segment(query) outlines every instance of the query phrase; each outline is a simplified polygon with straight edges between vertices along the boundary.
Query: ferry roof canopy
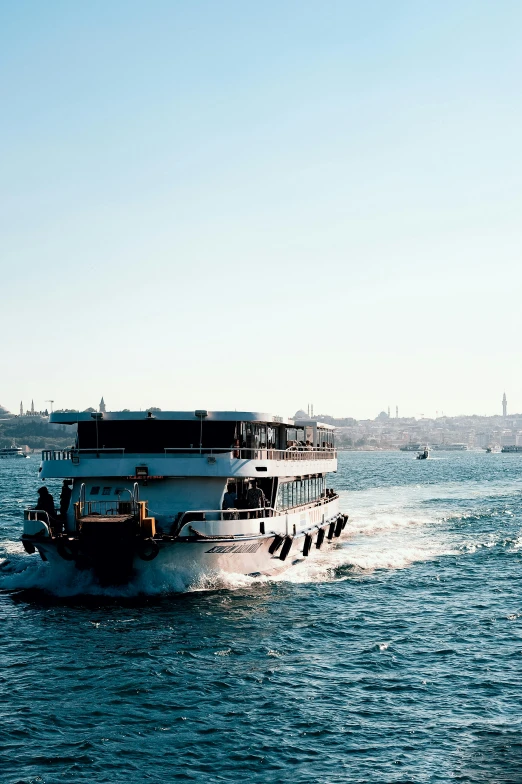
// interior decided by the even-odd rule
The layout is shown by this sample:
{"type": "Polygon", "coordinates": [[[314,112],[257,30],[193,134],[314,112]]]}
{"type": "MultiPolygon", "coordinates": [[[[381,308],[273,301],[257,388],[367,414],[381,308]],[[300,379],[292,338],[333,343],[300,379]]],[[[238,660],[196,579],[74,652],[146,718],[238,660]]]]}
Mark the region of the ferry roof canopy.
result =
{"type": "Polygon", "coordinates": [[[136,412],[126,411],[100,413],[87,411],[81,412],[55,412],[50,414],[50,422],[53,423],[69,425],[99,419],[105,421],[138,421],[152,418],[157,420],[176,421],[197,421],[202,418],[206,421],[239,422],[246,421],[304,427],[316,425],[325,430],[335,430],[333,426],[313,420],[295,420],[263,412],[213,411],[207,411],[202,409],[194,411],[166,411],[148,410],[136,412]]]}

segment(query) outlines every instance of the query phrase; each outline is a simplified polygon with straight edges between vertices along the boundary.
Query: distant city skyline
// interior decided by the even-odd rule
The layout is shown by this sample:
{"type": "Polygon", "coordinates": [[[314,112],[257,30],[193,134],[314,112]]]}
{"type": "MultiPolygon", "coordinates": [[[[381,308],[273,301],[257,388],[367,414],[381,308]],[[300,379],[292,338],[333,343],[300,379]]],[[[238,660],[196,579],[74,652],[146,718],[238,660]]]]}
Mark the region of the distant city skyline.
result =
{"type": "MultiPolygon", "coordinates": [[[[307,415],[314,417],[322,415],[338,418],[353,418],[359,420],[371,420],[376,419],[383,414],[392,419],[419,419],[423,418],[432,419],[445,417],[476,416],[492,417],[497,416],[522,416],[522,405],[521,413],[508,411],[508,399],[504,391],[498,411],[482,412],[474,410],[451,413],[440,410],[431,413],[419,412],[401,412],[398,405],[393,406],[388,405],[379,409],[374,415],[357,416],[349,411],[332,411],[320,410],[313,403],[309,403],[301,410],[307,415]]],[[[57,399],[54,410],[71,409],[82,411],[91,408],[98,411],[118,411],[124,409],[135,411],[144,410],[156,406],[164,411],[189,410],[195,410],[194,406],[181,407],[173,405],[157,406],[157,401],[151,403],[147,406],[133,406],[129,404],[116,407],[106,404],[103,394],[98,403],[93,405],[74,405],[74,403],[63,404],[57,399]]],[[[35,405],[33,397],[29,408],[24,408],[23,399],[19,404],[18,408],[14,409],[0,400],[0,406],[6,409],[11,413],[29,413],[51,411],[51,407],[35,405]]],[[[276,409],[261,407],[235,407],[235,410],[247,411],[256,410],[275,414],[280,413],[287,417],[292,417],[298,409],[294,407],[287,411],[281,411],[280,407],[276,409]]],[[[231,410],[228,408],[214,407],[207,405],[207,410],[231,410]]],[[[51,402],[48,398],[45,403],[51,402]]]]}
{"type": "Polygon", "coordinates": [[[397,404],[404,415],[496,413],[505,388],[511,410],[522,410],[522,365],[520,361],[522,266],[521,178],[522,94],[520,90],[522,6],[517,0],[347,2],[173,3],[157,0],[145,4],[114,0],[104,5],[29,0],[0,7],[0,59],[4,75],[2,96],[1,265],[2,403],[16,412],[20,400],[55,400],[55,407],[97,405],[102,390],[110,408],[250,409],[290,414],[299,400],[315,400],[315,410],[371,418],[397,404]]]}

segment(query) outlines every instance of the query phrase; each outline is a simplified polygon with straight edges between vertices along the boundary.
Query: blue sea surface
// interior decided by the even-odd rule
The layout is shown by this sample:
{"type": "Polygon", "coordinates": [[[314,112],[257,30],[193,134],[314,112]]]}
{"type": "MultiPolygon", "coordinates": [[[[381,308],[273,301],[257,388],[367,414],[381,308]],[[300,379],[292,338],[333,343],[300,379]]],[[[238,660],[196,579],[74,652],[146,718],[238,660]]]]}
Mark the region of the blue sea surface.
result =
{"type": "Polygon", "coordinates": [[[309,783],[522,782],[522,508],[522,455],[443,453],[425,462],[407,453],[343,453],[331,484],[338,489],[350,520],[341,541],[274,580],[204,574],[186,586],[169,574],[118,590],[102,589],[69,572],[54,573],[35,555],[26,555],[20,544],[23,507],[36,499],[38,459],[0,461],[0,780],[2,784],[189,782],[309,783]]]}

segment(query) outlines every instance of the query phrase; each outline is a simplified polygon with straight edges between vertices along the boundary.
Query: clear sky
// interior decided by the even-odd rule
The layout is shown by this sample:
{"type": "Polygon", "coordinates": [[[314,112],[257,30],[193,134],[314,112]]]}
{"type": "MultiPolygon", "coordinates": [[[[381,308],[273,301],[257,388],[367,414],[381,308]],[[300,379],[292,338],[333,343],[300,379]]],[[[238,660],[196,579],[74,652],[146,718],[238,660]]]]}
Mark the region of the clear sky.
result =
{"type": "Polygon", "coordinates": [[[105,396],[108,408],[253,409],[289,414],[313,401],[316,412],[369,418],[398,403],[400,415],[499,413],[505,388],[509,411],[522,411],[521,321],[522,279],[521,163],[522,115],[522,4],[517,0],[214,1],[108,0],[77,2],[0,0],[0,156],[1,403],[16,412],[21,399],[42,409],[52,397],[56,407],[86,408],[105,396]]]}

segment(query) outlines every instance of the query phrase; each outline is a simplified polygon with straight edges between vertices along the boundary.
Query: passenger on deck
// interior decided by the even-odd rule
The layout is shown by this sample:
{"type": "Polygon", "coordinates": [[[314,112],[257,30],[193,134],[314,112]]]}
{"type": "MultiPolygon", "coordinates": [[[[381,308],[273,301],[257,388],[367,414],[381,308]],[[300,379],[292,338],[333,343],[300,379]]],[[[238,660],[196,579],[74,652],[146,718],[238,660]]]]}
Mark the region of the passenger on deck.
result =
{"type": "Polygon", "coordinates": [[[72,484],[71,480],[64,480],[63,483],[60,495],[60,519],[65,520],[69,506],[72,493],[72,484]]]}
{"type": "MultiPolygon", "coordinates": [[[[223,498],[222,507],[223,510],[227,510],[232,509],[236,510],[238,507],[238,502],[237,489],[235,484],[229,484],[223,498]]],[[[227,515],[225,515],[225,519],[237,519],[239,515],[237,512],[231,512],[227,515]]]]}
{"type": "Polygon", "coordinates": [[[247,493],[247,508],[253,510],[258,510],[249,513],[251,517],[256,517],[263,516],[262,510],[266,505],[266,498],[262,489],[257,487],[257,480],[253,479],[247,493]]]}
{"type": "Polygon", "coordinates": [[[53,496],[49,492],[47,487],[43,486],[38,491],[38,500],[35,509],[38,511],[46,512],[52,525],[56,520],[56,513],[53,496]]]}
{"type": "Polygon", "coordinates": [[[232,508],[236,508],[237,502],[237,493],[235,484],[228,485],[228,486],[223,498],[222,509],[225,510],[232,508]]]}

